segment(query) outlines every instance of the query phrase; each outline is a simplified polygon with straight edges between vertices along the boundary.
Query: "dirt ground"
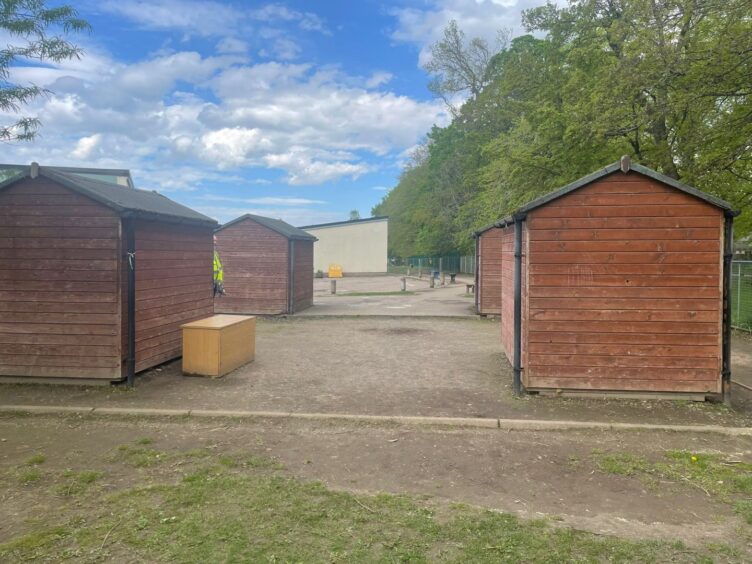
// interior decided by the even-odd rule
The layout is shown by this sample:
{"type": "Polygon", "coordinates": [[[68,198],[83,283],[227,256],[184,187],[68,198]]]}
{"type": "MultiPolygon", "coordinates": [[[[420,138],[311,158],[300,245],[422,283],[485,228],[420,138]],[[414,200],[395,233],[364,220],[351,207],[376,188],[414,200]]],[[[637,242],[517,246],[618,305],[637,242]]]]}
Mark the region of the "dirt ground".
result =
{"type": "MultiPolygon", "coordinates": [[[[593,458],[595,452],[629,452],[660,460],[667,448],[719,454],[745,461],[752,459],[752,439],[656,432],[506,432],[494,430],[443,430],[376,425],[356,425],[262,420],[243,422],[228,420],[203,421],[85,417],[15,416],[0,416],[0,473],[23,466],[32,454],[43,454],[46,459],[40,470],[101,471],[106,477],[101,491],[111,493],[139,484],[144,478],[141,468],[125,468],[112,462],[120,446],[148,438],[159,452],[208,448],[213,455],[243,452],[275,459],[295,478],[320,481],[331,488],[361,492],[409,493],[500,510],[528,518],[549,517],[564,525],[597,533],[637,539],[678,539],[690,544],[727,543],[750,550],[750,537],[729,506],[684,483],[647,484],[633,477],[600,472],[593,458]]],[[[37,487],[14,487],[0,493],[0,542],[27,531],[41,515],[50,515],[70,500],[37,487]]],[[[161,470],[168,481],[181,478],[181,467],[168,466],[161,470]]]]}
{"type": "MultiPolygon", "coordinates": [[[[615,422],[748,425],[751,417],[716,404],[662,401],[595,400],[533,397],[515,398],[511,393],[512,371],[498,344],[499,323],[488,319],[448,319],[366,317],[296,318],[258,321],[256,360],[219,380],[182,376],[179,360],[139,376],[134,391],[123,388],[37,385],[0,385],[0,404],[141,407],[185,409],[220,409],[359,414],[589,420],[615,422]]],[[[743,408],[751,404],[740,401],[751,396],[739,387],[733,395],[743,408]]]]}
{"type": "Polygon", "coordinates": [[[406,293],[401,293],[400,277],[395,275],[346,277],[336,280],[337,294],[331,295],[331,280],[327,278],[314,279],[314,305],[297,314],[303,316],[379,315],[390,316],[420,316],[471,317],[475,315],[473,296],[466,294],[466,283],[473,280],[466,277],[458,277],[455,285],[450,284],[447,276],[445,286],[430,289],[428,277],[419,278],[411,277],[406,279],[406,293]]]}

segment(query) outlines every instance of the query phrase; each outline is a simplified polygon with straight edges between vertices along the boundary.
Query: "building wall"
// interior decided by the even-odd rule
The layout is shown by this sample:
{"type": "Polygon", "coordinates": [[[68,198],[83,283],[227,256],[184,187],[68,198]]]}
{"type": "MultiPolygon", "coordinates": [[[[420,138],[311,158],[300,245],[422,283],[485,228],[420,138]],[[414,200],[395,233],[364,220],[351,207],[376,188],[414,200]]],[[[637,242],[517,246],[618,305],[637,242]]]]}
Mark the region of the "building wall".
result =
{"type": "Polygon", "coordinates": [[[119,263],[120,219],[112,211],[49,180],[41,178],[21,180],[0,193],[0,376],[53,377],[115,380],[120,377],[120,307],[119,263]]]}
{"type": "Polygon", "coordinates": [[[314,271],[313,267],[314,245],[314,241],[294,240],[294,247],[295,268],[294,277],[294,311],[297,312],[305,309],[313,305],[313,275],[314,271]]]}
{"type": "Polygon", "coordinates": [[[478,313],[485,315],[497,315],[501,314],[502,284],[502,244],[503,236],[502,229],[493,228],[486,231],[479,236],[477,264],[479,269],[478,278],[479,285],[478,292],[478,313]]]}
{"type": "Polygon", "coordinates": [[[529,332],[524,336],[529,345],[525,374],[526,387],[604,390],[636,390],[719,393],[721,388],[723,212],[709,204],[633,171],[627,174],[616,173],[530,212],[526,221],[529,232],[529,332]]]}
{"type": "Polygon", "coordinates": [[[306,229],[304,230],[319,239],[314,244],[314,270],[320,270],[326,273],[330,264],[337,264],[341,266],[345,275],[351,274],[374,273],[387,273],[387,267],[388,219],[368,221],[306,229]]]}
{"type": "Polygon", "coordinates": [[[248,218],[217,232],[217,250],[223,265],[226,295],[214,299],[214,312],[219,313],[258,314],[277,314],[286,313],[288,308],[288,277],[289,273],[288,254],[288,238],[248,218]]]}
{"type": "MultiPolygon", "coordinates": [[[[138,220],[135,225],[136,263],[136,372],[144,370],[182,355],[182,338],[181,325],[213,314],[212,286],[213,254],[213,229],[209,226],[197,226],[138,220]]],[[[123,307],[123,333],[127,327],[127,307],[123,307]]],[[[125,284],[123,288],[123,303],[127,297],[125,284]]],[[[122,354],[127,354],[127,347],[122,354]]]]}

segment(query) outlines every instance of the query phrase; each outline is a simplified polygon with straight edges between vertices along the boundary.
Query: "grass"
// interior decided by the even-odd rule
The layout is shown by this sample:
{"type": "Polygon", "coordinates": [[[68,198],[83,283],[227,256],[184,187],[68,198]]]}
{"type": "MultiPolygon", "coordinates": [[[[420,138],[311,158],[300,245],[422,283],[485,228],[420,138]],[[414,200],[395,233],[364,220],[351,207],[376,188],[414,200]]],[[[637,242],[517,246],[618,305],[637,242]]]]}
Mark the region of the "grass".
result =
{"type": "MultiPolygon", "coordinates": [[[[169,461],[183,461],[179,470],[168,464],[156,468],[144,467],[138,487],[128,487],[103,498],[102,491],[82,492],[75,505],[65,506],[45,523],[30,524],[31,531],[0,545],[0,561],[73,559],[79,561],[133,560],[156,562],[250,561],[255,562],[431,562],[612,562],[711,561],[712,556],[725,549],[726,560],[743,560],[723,545],[710,550],[690,548],[680,543],[627,540],[573,530],[551,521],[525,520],[509,515],[456,504],[433,503],[429,498],[382,494],[371,496],[333,491],[318,483],[307,483],[280,474],[277,462],[248,453],[214,454],[198,457],[191,451],[168,454],[169,461]]],[[[94,484],[102,475],[95,471],[69,472],[57,477],[61,483],[94,484]]],[[[127,474],[132,461],[126,457],[115,462],[127,474]]],[[[132,447],[118,451],[132,453],[132,447]]]]}
{"type": "Polygon", "coordinates": [[[36,453],[30,457],[25,461],[25,464],[30,466],[35,465],[40,465],[46,461],[46,456],[40,453],[36,453]]]}
{"type": "Polygon", "coordinates": [[[690,452],[685,450],[668,450],[663,460],[652,462],[643,457],[626,453],[606,454],[594,451],[597,466],[603,472],[628,476],[639,476],[647,478],[660,478],[699,489],[709,496],[733,506],[736,513],[740,515],[748,524],[752,525],[752,464],[734,460],[729,460],[717,455],[690,452]]]}
{"type": "Polygon", "coordinates": [[[338,296],[355,297],[384,296],[410,296],[415,295],[415,291],[391,291],[379,292],[373,291],[375,292],[347,292],[336,294],[338,296]]]}
{"type": "Polygon", "coordinates": [[[68,496],[73,496],[78,495],[84,492],[96,481],[104,474],[102,472],[94,471],[75,471],[68,469],[63,474],[64,481],[56,486],[55,490],[59,495],[68,496]]]}

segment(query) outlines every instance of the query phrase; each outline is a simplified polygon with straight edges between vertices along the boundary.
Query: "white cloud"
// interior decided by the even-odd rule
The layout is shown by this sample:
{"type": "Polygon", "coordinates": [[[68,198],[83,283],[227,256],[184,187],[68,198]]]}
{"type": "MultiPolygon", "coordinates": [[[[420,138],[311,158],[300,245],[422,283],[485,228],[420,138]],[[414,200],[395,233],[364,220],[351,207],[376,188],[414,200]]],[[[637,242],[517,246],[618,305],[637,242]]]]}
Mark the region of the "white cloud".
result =
{"type": "Polygon", "coordinates": [[[72,154],[75,158],[83,160],[89,158],[92,152],[100,143],[102,136],[98,133],[93,135],[81,138],[77,143],[75,148],[73,149],[72,154]]]}
{"type": "Polygon", "coordinates": [[[206,194],[199,199],[210,201],[232,202],[255,205],[274,206],[300,206],[325,204],[325,201],[305,198],[293,197],[269,197],[247,198],[242,198],[222,196],[211,194],[206,194]]]}
{"type": "Polygon", "coordinates": [[[235,29],[244,17],[242,11],[223,3],[209,1],[189,0],[108,0],[99,6],[108,11],[125,17],[150,29],[177,29],[200,36],[220,36],[227,35],[229,31],[235,29]]]}
{"type": "Polygon", "coordinates": [[[287,182],[292,185],[318,184],[344,177],[357,178],[370,170],[369,166],[363,163],[354,163],[343,161],[335,161],[329,162],[321,160],[315,160],[304,150],[298,150],[277,154],[268,154],[263,157],[264,162],[270,167],[284,169],[288,174],[287,182]]]}
{"type": "Polygon", "coordinates": [[[451,20],[456,20],[459,28],[463,31],[468,39],[478,37],[484,39],[492,46],[496,40],[498,31],[504,29],[511,29],[514,35],[522,34],[521,17],[522,10],[546,4],[544,0],[436,0],[421,7],[407,7],[391,9],[390,13],[397,19],[397,24],[391,35],[393,40],[415,44],[420,50],[418,62],[422,65],[430,59],[430,46],[442,36],[444,29],[451,20]]]}
{"type": "Polygon", "coordinates": [[[391,190],[391,188],[386,186],[375,186],[371,188],[373,189],[372,190],[385,192],[391,190]]]}
{"type": "Polygon", "coordinates": [[[248,14],[252,19],[269,23],[281,22],[296,22],[299,28],[306,31],[315,31],[327,35],[331,34],[324,22],[318,15],[310,12],[302,12],[290,9],[281,4],[268,4],[260,8],[252,11],[248,14]]]}
{"type": "Polygon", "coordinates": [[[390,82],[393,78],[393,74],[383,71],[374,72],[366,81],[364,85],[368,88],[376,88],[380,86],[384,85],[390,82]]]}
{"type": "Polygon", "coordinates": [[[294,226],[308,225],[331,222],[345,219],[341,213],[316,210],[303,207],[299,208],[292,207],[270,208],[263,208],[239,206],[212,206],[194,205],[193,208],[202,213],[217,220],[222,224],[245,214],[250,214],[280,219],[294,226]]]}
{"type": "Polygon", "coordinates": [[[273,148],[272,142],[264,136],[261,130],[256,128],[224,128],[206,133],[202,136],[201,141],[204,157],[222,167],[240,166],[251,164],[251,156],[273,148]]]}
{"type": "Polygon", "coordinates": [[[243,54],[248,52],[249,46],[247,42],[234,37],[225,37],[218,42],[215,48],[218,54],[243,54]]]}

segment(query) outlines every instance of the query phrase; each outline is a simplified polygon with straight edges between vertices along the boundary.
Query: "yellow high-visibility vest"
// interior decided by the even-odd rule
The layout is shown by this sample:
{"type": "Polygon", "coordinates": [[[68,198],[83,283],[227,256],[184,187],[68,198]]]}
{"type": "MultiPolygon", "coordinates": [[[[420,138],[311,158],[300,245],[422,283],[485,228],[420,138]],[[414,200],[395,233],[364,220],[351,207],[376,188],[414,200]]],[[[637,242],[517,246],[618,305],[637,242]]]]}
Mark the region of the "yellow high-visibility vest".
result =
{"type": "Polygon", "coordinates": [[[218,252],[215,249],[214,253],[213,264],[213,276],[214,282],[223,282],[223,269],[218,252]]]}

